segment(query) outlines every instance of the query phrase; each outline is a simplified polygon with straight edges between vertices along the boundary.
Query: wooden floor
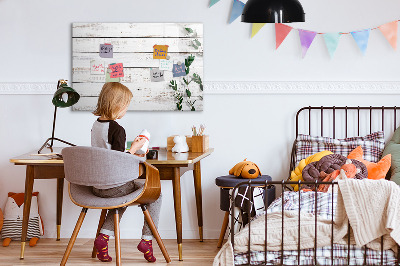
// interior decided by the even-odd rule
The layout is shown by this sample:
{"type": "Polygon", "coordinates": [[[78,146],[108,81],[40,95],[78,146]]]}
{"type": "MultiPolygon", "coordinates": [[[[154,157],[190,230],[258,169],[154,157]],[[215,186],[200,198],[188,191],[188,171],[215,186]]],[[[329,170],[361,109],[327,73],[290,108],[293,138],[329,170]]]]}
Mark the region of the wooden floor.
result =
{"type": "MultiPolygon", "coordinates": [[[[178,252],[176,240],[163,240],[165,244],[172,261],[169,265],[166,263],[156,242],[154,241],[153,246],[157,260],[155,264],[150,264],[143,258],[143,254],[136,249],[136,247],[140,240],[121,240],[122,254],[122,265],[167,265],[171,266],[176,265],[212,265],[213,259],[219,250],[216,248],[217,244],[217,240],[204,240],[204,242],[199,242],[199,240],[183,240],[183,261],[178,261],[178,252]]],[[[40,239],[37,246],[33,247],[26,246],[25,257],[24,261],[19,259],[20,249],[20,242],[12,241],[9,247],[4,247],[0,246],[0,265],[59,265],[68,243],[69,239],[63,239],[60,241],[55,241],[55,239],[40,239]]],[[[89,239],[77,239],[68,261],[67,265],[115,265],[114,259],[114,246],[113,239],[111,239],[109,248],[110,254],[113,258],[113,263],[103,263],[96,259],[91,258],[91,253],[93,245],[93,240],[89,239]]]]}

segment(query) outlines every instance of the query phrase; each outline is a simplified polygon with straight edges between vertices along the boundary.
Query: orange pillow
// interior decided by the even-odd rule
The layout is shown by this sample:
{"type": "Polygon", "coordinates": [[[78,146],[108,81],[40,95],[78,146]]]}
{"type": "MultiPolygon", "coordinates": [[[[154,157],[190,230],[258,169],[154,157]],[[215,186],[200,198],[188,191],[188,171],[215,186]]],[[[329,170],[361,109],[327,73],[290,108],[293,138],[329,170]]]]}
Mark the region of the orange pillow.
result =
{"type": "Polygon", "coordinates": [[[367,161],[363,159],[363,151],[361,146],[356,147],[353,151],[346,157],[350,159],[355,159],[365,164],[367,168],[368,172],[368,179],[373,179],[375,180],[384,179],[391,166],[391,154],[388,154],[382,158],[379,162],[375,163],[367,161]]]}

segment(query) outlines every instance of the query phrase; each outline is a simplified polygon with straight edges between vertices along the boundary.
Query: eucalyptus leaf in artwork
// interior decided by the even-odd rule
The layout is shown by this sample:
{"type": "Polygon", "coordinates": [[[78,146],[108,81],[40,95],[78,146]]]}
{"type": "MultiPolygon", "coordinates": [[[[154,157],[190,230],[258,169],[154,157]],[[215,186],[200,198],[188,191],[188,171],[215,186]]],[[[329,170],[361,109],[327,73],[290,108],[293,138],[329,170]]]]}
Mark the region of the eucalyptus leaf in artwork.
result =
{"type": "Polygon", "coordinates": [[[189,105],[191,111],[195,111],[196,110],[194,105],[195,105],[196,100],[192,101],[189,100],[185,102],[189,105]]]}
{"type": "Polygon", "coordinates": [[[178,93],[175,94],[175,99],[177,100],[176,105],[178,110],[182,110],[182,106],[183,98],[182,94],[178,93]]]}
{"type": "Polygon", "coordinates": [[[188,81],[190,80],[183,78],[184,84],[188,86],[190,84],[192,80],[188,81]]]}
{"type": "MultiPolygon", "coordinates": [[[[202,81],[199,75],[195,73],[191,76],[189,75],[190,71],[190,67],[195,59],[195,55],[189,55],[185,60],[185,70],[188,77],[183,77],[179,79],[180,85],[180,89],[178,89],[178,85],[176,80],[171,80],[169,85],[175,92],[174,96],[176,101],[176,108],[182,112],[183,108],[182,104],[185,99],[185,103],[189,106],[191,112],[196,110],[195,105],[196,100],[191,101],[192,93],[188,85],[193,81],[199,85],[201,90],[203,90],[203,86],[202,81]]],[[[200,94],[199,99],[203,100],[200,94]]]]}
{"type": "Polygon", "coordinates": [[[178,87],[177,89],[177,84],[175,80],[171,80],[170,83],[169,87],[170,87],[175,91],[177,91],[178,87]]]}
{"type": "Polygon", "coordinates": [[[194,31],[190,28],[185,28],[185,30],[189,33],[193,33],[194,31]]]}
{"type": "Polygon", "coordinates": [[[203,84],[201,78],[198,74],[194,73],[193,76],[192,82],[193,81],[198,84],[199,84],[200,88],[200,90],[204,91],[203,90],[203,84]]]}
{"type": "Polygon", "coordinates": [[[201,44],[198,39],[196,39],[193,41],[197,46],[201,46],[201,44]]]}
{"type": "Polygon", "coordinates": [[[195,60],[195,56],[191,55],[189,56],[185,59],[185,65],[186,67],[190,67],[190,66],[193,62],[195,60]]]}

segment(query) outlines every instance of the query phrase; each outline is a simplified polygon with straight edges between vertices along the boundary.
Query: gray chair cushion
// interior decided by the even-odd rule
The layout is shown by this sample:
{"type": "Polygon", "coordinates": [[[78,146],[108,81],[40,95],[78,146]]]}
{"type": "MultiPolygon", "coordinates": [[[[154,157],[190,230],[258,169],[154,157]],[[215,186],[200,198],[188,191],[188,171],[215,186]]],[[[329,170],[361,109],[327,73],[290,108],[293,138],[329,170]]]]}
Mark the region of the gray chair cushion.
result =
{"type": "Polygon", "coordinates": [[[116,187],[124,184],[134,179],[138,178],[139,172],[139,163],[144,161],[145,159],[134,155],[118,151],[110,150],[104,148],[75,146],[62,149],[62,153],[64,164],[65,179],[72,183],[85,186],[93,186],[97,188],[116,187]]]}
{"type": "MultiPolygon", "coordinates": [[[[102,208],[116,206],[129,202],[136,198],[143,190],[144,186],[141,188],[125,196],[113,198],[103,198],[96,196],[92,193],[92,187],[88,186],[79,185],[70,183],[70,193],[71,197],[77,204],[85,206],[102,208]]],[[[145,182],[145,180],[138,180],[134,182],[145,182]]]]}

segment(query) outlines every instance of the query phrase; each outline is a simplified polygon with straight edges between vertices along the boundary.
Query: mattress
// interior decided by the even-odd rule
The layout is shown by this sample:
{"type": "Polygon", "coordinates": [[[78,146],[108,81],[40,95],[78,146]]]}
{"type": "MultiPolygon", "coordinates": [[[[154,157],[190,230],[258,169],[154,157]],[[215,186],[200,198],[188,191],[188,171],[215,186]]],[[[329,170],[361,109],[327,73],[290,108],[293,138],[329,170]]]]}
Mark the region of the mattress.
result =
{"type": "MultiPolygon", "coordinates": [[[[381,257],[381,251],[374,250],[363,247],[359,247],[354,245],[350,245],[350,252],[348,245],[334,244],[332,248],[331,245],[315,249],[306,249],[300,250],[300,256],[297,250],[283,250],[283,264],[286,265],[383,265],[396,265],[396,254],[391,250],[384,250],[381,257]],[[316,264],[315,261],[315,251],[316,253],[316,264]],[[332,251],[333,249],[333,259],[332,256],[332,251]]],[[[314,191],[306,192],[296,192],[288,191],[274,201],[269,207],[266,214],[282,211],[282,204],[284,210],[298,210],[320,216],[330,220],[335,213],[336,203],[336,193],[329,193],[317,192],[317,196],[314,191]]],[[[282,261],[282,256],[281,251],[250,251],[250,265],[280,265],[282,261]],[[265,264],[265,256],[267,259],[265,264]]],[[[235,253],[235,265],[249,265],[248,260],[248,252],[243,253],[235,253]]],[[[252,219],[258,219],[261,215],[265,215],[265,212],[252,219]]]]}

